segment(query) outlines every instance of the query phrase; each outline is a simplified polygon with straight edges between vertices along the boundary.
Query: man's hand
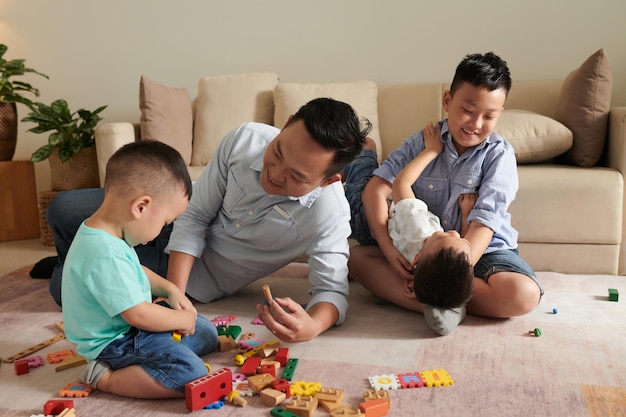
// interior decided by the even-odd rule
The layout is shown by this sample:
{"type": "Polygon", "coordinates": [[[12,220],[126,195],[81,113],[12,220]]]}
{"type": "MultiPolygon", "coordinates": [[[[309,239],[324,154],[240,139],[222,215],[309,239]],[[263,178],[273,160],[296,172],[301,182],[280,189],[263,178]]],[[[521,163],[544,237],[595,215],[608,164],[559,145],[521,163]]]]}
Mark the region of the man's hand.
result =
{"type": "Polygon", "coordinates": [[[276,337],[285,342],[293,343],[311,340],[324,330],[316,320],[299,304],[287,296],[286,298],[275,298],[266,305],[257,304],[257,310],[258,314],[264,324],[276,337]]]}

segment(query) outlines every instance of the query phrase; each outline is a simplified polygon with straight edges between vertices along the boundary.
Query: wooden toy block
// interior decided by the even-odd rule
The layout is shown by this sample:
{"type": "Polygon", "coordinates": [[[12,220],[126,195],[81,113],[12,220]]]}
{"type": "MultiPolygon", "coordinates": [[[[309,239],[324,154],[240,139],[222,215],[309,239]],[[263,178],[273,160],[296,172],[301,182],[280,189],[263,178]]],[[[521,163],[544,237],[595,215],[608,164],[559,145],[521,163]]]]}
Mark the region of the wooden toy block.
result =
{"type": "Polygon", "coordinates": [[[240,396],[245,397],[251,397],[255,395],[255,394],[250,385],[246,379],[245,381],[233,382],[233,390],[234,390],[238,391],[240,396]]]}
{"type": "Polygon", "coordinates": [[[58,415],[66,409],[73,409],[74,405],[73,400],[48,400],[44,405],[43,410],[45,415],[58,415]]]}
{"type": "Polygon", "coordinates": [[[262,286],[262,288],[266,302],[269,304],[273,299],[271,291],[269,285],[266,284],[262,286]]]}
{"type": "Polygon", "coordinates": [[[276,376],[276,366],[275,366],[271,364],[261,364],[260,367],[260,373],[263,374],[268,374],[275,378],[276,376]]]}
{"type": "Polygon", "coordinates": [[[271,357],[276,354],[276,352],[278,349],[278,347],[269,347],[261,349],[260,348],[259,355],[260,357],[265,358],[271,357]]]}
{"type": "Polygon", "coordinates": [[[247,406],[247,400],[241,396],[239,392],[237,390],[233,390],[228,396],[228,400],[229,402],[239,406],[239,407],[243,407],[247,406]]]}
{"type": "Polygon", "coordinates": [[[66,349],[68,350],[64,350],[50,353],[47,356],[48,363],[52,364],[55,363],[59,363],[66,359],[67,358],[72,356],[76,356],[76,352],[72,349],[66,349]]]}
{"type": "Polygon", "coordinates": [[[218,350],[221,352],[226,352],[234,349],[237,348],[237,344],[234,339],[230,336],[222,335],[218,335],[218,350]]]}
{"type": "Polygon", "coordinates": [[[82,356],[80,355],[76,355],[74,356],[70,356],[65,359],[61,362],[55,367],[55,371],[57,372],[68,369],[78,366],[83,365],[87,363],[86,359],[82,356]]]}
{"type": "Polygon", "coordinates": [[[266,388],[271,387],[271,383],[276,378],[268,374],[259,374],[248,377],[248,382],[250,386],[255,394],[260,394],[261,391],[266,388]]]}
{"type": "Polygon", "coordinates": [[[16,375],[21,375],[29,373],[29,368],[28,361],[25,359],[19,359],[15,361],[14,362],[14,367],[16,375]]]}
{"type": "Polygon", "coordinates": [[[261,362],[261,358],[259,357],[249,357],[245,362],[239,372],[247,376],[255,375],[256,374],[261,362]]]}
{"type": "Polygon", "coordinates": [[[406,373],[397,375],[397,379],[402,389],[411,388],[418,388],[426,386],[426,382],[418,372],[413,373],[406,373]]]}
{"type": "Polygon", "coordinates": [[[609,294],[609,301],[611,301],[618,302],[619,296],[618,290],[613,288],[609,288],[608,290],[609,294]]]}
{"type": "Polygon", "coordinates": [[[321,388],[321,382],[314,382],[296,381],[291,384],[290,388],[292,396],[296,395],[305,396],[312,396],[316,395],[321,388]]]}
{"type": "Polygon", "coordinates": [[[3,359],[5,363],[11,363],[18,359],[22,358],[29,355],[50,345],[60,340],[66,339],[64,334],[60,334],[37,344],[30,347],[18,353],[3,359]]]}
{"type": "Polygon", "coordinates": [[[365,414],[365,417],[380,417],[388,415],[389,411],[389,403],[383,399],[373,399],[375,400],[365,401],[359,404],[359,410],[365,414]]]}
{"type": "Polygon", "coordinates": [[[298,359],[294,358],[290,358],[287,362],[283,370],[283,372],[281,377],[286,380],[291,381],[295,372],[298,363],[298,359]]]}
{"type": "Polygon", "coordinates": [[[318,400],[318,407],[321,407],[329,413],[333,412],[333,411],[338,409],[346,405],[341,402],[337,403],[323,400],[318,400]]]}
{"type": "Polygon", "coordinates": [[[343,417],[352,416],[362,417],[366,416],[357,408],[351,407],[352,406],[343,405],[331,411],[330,414],[331,417],[343,417]]]}
{"type": "Polygon", "coordinates": [[[453,380],[446,371],[442,369],[436,370],[429,370],[420,372],[420,374],[426,382],[426,386],[430,387],[435,386],[440,386],[453,385],[453,380]]]}
{"type": "Polygon", "coordinates": [[[280,347],[280,343],[276,340],[273,340],[269,342],[264,344],[263,344],[244,353],[244,356],[253,357],[251,356],[256,356],[258,355],[260,350],[269,347],[275,346],[276,348],[280,347]]]}
{"type": "Polygon", "coordinates": [[[208,405],[213,403],[226,396],[233,391],[232,386],[232,372],[227,368],[223,368],[211,374],[191,382],[185,384],[185,394],[186,406],[189,411],[195,411],[203,408],[208,405]]]}
{"type": "Polygon", "coordinates": [[[287,399],[291,397],[290,386],[290,382],[283,378],[272,381],[271,386],[271,387],[281,392],[285,393],[287,399]]]}
{"type": "Polygon", "coordinates": [[[275,407],[270,411],[270,415],[274,417],[297,417],[299,416],[285,409],[279,407],[275,407]]]}
{"type": "Polygon", "coordinates": [[[275,407],[281,403],[286,400],[286,394],[270,387],[263,389],[260,393],[261,401],[267,406],[275,407]]]}
{"type": "Polygon", "coordinates": [[[325,387],[321,387],[315,395],[319,402],[321,401],[333,403],[340,403],[343,401],[345,393],[343,389],[325,387]]]}
{"type": "Polygon", "coordinates": [[[93,388],[80,382],[73,382],[67,385],[58,393],[62,397],[87,397],[93,390],[93,388]]]}
{"type": "Polygon", "coordinates": [[[363,395],[364,401],[367,401],[375,399],[381,398],[387,401],[388,402],[390,407],[391,407],[391,399],[389,395],[389,392],[385,390],[374,390],[372,391],[366,391],[363,395]]]}
{"type": "Polygon", "coordinates": [[[312,417],[317,409],[318,405],[318,401],[315,397],[295,395],[296,396],[292,396],[290,403],[286,405],[286,409],[297,415],[299,417],[312,417]]]}
{"type": "Polygon", "coordinates": [[[74,408],[65,408],[61,413],[56,416],[58,417],[76,417],[74,408]]]}
{"type": "Polygon", "coordinates": [[[277,350],[276,357],[275,359],[279,362],[282,367],[286,366],[287,362],[289,358],[289,349],[284,347],[282,347],[277,350]]]}

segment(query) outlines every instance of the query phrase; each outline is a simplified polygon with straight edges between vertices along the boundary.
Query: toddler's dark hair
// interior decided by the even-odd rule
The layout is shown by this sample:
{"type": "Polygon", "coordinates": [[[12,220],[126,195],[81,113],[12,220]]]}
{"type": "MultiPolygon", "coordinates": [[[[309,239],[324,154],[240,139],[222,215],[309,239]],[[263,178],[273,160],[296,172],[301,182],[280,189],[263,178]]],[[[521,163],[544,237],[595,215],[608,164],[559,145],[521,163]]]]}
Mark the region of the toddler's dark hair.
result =
{"type": "Polygon", "coordinates": [[[465,304],[471,298],[473,286],[473,268],[470,263],[467,254],[450,248],[445,248],[433,256],[421,257],[417,263],[414,273],[414,291],[419,302],[443,309],[452,309],[465,304]]]}

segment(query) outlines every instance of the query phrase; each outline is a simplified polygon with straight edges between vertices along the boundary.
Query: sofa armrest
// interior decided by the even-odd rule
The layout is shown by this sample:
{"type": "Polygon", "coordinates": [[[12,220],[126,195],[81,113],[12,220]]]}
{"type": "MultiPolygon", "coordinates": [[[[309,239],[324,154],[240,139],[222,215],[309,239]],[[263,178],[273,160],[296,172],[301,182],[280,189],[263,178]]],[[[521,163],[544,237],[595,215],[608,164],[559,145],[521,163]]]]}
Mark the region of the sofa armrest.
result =
{"type": "Polygon", "coordinates": [[[109,159],[115,151],[124,145],[135,141],[139,139],[139,125],[126,122],[109,122],[99,124],[95,130],[95,141],[101,186],[104,185],[106,165],[109,159]]]}
{"type": "Polygon", "coordinates": [[[610,110],[609,118],[607,152],[607,163],[609,167],[616,169],[624,175],[626,175],[626,107],[615,107],[610,110]]]}

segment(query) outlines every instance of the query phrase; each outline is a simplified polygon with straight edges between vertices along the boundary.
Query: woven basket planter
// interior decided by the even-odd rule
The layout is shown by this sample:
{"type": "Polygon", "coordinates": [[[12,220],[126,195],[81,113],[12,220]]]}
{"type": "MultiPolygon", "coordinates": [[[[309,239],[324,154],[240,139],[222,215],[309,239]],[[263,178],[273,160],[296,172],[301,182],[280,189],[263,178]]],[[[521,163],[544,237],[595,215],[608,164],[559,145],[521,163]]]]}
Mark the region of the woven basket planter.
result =
{"type": "Polygon", "coordinates": [[[93,188],[100,187],[99,175],[97,161],[96,148],[93,146],[88,148],[84,148],[81,152],[73,156],[68,161],[62,162],[58,155],[58,149],[55,148],[52,153],[48,158],[50,166],[51,176],[51,187],[52,191],[63,191],[84,188],[93,188]]]}
{"type": "Polygon", "coordinates": [[[17,140],[17,113],[16,104],[13,102],[0,102],[0,161],[11,161],[15,152],[17,140]]]}

